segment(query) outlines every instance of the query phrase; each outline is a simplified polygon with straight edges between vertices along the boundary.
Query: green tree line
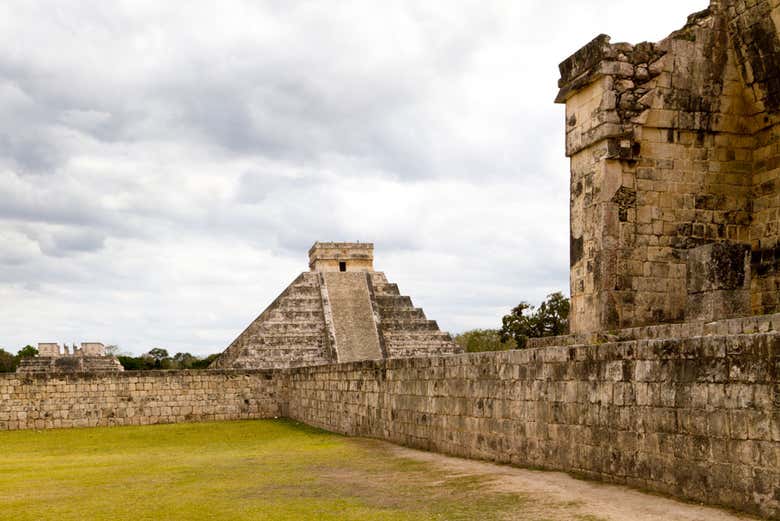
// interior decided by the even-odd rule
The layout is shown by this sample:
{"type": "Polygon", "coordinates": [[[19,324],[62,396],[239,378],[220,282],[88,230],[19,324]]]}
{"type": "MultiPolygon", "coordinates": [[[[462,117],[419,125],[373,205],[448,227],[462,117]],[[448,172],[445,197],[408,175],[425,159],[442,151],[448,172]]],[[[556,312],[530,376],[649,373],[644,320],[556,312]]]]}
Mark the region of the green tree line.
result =
{"type": "Polygon", "coordinates": [[[171,357],[166,349],[160,348],[155,348],[146,353],[136,357],[121,354],[117,356],[118,360],[126,370],[178,369],[191,369],[195,370],[207,368],[219,354],[219,353],[209,355],[205,357],[200,357],[187,353],[177,353],[171,357]]]}
{"type": "Polygon", "coordinates": [[[499,351],[525,348],[529,338],[562,335],[568,333],[570,302],[560,291],[551,294],[536,308],[525,301],[521,302],[502,318],[501,328],[492,329],[475,329],[464,332],[455,336],[454,341],[467,352],[499,351]]]}
{"type": "Polygon", "coordinates": [[[30,345],[26,345],[18,351],[16,355],[9,352],[2,348],[0,348],[0,373],[5,372],[14,372],[18,366],[22,358],[35,356],[39,353],[36,348],[30,345]]]}

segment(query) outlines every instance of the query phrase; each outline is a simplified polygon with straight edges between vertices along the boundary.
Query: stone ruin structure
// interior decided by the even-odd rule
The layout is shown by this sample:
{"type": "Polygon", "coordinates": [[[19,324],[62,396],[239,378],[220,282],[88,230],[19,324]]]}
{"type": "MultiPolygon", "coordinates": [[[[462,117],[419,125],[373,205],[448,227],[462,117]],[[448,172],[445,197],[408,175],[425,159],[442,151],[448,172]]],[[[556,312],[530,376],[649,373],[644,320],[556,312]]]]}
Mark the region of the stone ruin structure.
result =
{"type": "Polygon", "coordinates": [[[691,16],[684,27],[659,43],[613,44],[602,35],[561,64],[559,102],[566,103],[567,153],[571,160],[571,259],[572,335],[529,340],[529,349],[450,356],[459,349],[373,266],[373,246],[359,243],[316,243],[310,251],[310,271],[300,275],[215,361],[210,371],[142,371],[58,374],[0,374],[0,430],[123,425],[283,417],[346,435],[366,436],[457,456],[560,471],[710,504],[726,506],[780,520],[780,296],[778,290],[780,215],[780,41],[780,0],[713,0],[708,9],[691,16]]]}
{"type": "Polygon", "coordinates": [[[401,295],[396,284],[389,283],[384,274],[373,269],[373,243],[316,242],[309,251],[309,271],[299,275],[259,317],[254,320],[210,366],[214,369],[260,369],[294,367],[390,358],[455,354],[461,352],[448,333],[441,331],[435,321],[427,319],[422,309],[414,307],[410,298],[401,295]]]}
{"type": "Polygon", "coordinates": [[[562,63],[557,102],[566,104],[566,154],[571,158],[571,332],[581,334],[659,323],[711,321],[717,319],[780,312],[780,72],[780,0],[712,0],[708,9],[690,16],[685,26],[658,43],[614,44],[602,34],[562,63]]]}
{"type": "Polygon", "coordinates": [[[106,355],[105,344],[94,342],[87,342],[78,347],[74,343],[71,349],[66,343],[62,348],[56,343],[38,343],[38,356],[22,359],[16,373],[55,373],[78,372],[109,372],[124,371],[123,367],[115,356],[106,355]]]}

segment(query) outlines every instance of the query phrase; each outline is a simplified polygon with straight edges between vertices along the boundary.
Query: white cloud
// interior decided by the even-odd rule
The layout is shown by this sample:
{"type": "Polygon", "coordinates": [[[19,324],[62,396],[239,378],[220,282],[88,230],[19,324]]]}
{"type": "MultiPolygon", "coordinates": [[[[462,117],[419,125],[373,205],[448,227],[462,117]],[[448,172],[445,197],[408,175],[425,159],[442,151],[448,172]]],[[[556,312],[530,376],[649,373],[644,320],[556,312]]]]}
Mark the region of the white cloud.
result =
{"type": "Polygon", "coordinates": [[[566,1],[290,2],[118,2],[28,2],[22,0],[0,3],[0,330],[0,345],[12,350],[37,341],[101,340],[138,353],[156,346],[202,354],[219,351],[307,265],[306,250],[316,240],[375,241],[378,266],[447,330],[497,326],[501,315],[522,299],[539,302],[548,292],[568,288],[568,165],[563,153],[563,108],[551,103],[556,93],[557,64],[602,31],[614,35],[613,41],[659,39],[683,24],[686,15],[705,6],[705,0],[659,1],[639,16],[640,2],[566,1]]]}

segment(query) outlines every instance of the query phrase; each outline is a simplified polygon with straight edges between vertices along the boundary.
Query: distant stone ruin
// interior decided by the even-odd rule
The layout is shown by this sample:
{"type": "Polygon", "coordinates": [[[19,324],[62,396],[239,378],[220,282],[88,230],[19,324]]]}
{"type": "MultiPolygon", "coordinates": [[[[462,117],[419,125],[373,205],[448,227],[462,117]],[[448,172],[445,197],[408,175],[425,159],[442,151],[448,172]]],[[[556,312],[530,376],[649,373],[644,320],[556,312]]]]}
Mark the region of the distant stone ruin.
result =
{"type": "Polygon", "coordinates": [[[282,293],[212,364],[212,368],[258,369],[291,367],[390,358],[455,354],[461,351],[448,334],[441,331],[435,321],[427,319],[422,309],[414,307],[410,298],[401,295],[396,284],[389,283],[383,272],[373,271],[373,243],[329,243],[316,242],[309,251],[309,272],[302,273],[282,293]]]}
{"type": "Polygon", "coordinates": [[[712,0],[708,9],[690,16],[686,25],[659,43],[612,44],[606,34],[598,37],[562,63],[557,102],[566,104],[566,153],[571,159],[571,331],[579,334],[669,322],[700,321],[780,312],[780,75],[779,0],[712,0]]]}
{"type": "Polygon", "coordinates": [[[58,343],[38,343],[38,355],[34,357],[22,358],[17,373],[52,373],[75,372],[107,372],[124,371],[123,367],[115,356],[106,355],[106,349],[103,343],[87,342],[78,347],[74,342],[73,347],[63,344],[62,349],[58,343]]]}

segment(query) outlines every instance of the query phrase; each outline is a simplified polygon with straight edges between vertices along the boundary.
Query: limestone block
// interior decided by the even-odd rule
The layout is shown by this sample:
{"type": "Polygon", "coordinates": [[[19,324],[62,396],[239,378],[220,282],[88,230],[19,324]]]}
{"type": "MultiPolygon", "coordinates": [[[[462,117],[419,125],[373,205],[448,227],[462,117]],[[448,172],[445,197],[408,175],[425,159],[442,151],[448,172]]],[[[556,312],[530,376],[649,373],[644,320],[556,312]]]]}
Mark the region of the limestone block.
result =
{"type": "Polygon", "coordinates": [[[686,320],[708,321],[749,314],[750,308],[750,246],[743,244],[722,242],[709,244],[692,249],[688,252],[687,267],[687,290],[688,294],[686,314],[686,320]]]}
{"type": "Polygon", "coordinates": [[[59,344],[55,343],[38,343],[38,356],[45,357],[59,357],[61,350],[59,344]]]}

